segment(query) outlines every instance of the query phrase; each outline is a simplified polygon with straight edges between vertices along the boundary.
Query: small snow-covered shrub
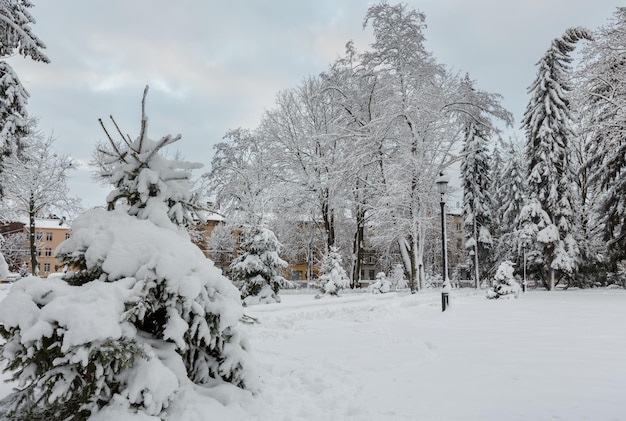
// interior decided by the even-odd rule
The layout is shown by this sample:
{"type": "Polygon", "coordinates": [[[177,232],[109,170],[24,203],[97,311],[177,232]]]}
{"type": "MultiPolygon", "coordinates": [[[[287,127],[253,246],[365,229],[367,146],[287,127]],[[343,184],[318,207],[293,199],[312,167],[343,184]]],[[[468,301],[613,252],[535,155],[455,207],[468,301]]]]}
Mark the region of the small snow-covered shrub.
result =
{"type": "Polygon", "coordinates": [[[242,247],[244,251],[231,265],[233,280],[242,282],[241,291],[241,296],[244,306],[259,304],[280,302],[279,289],[286,285],[286,281],[280,274],[280,270],[287,266],[286,262],[279,257],[280,244],[272,231],[265,227],[254,225],[245,227],[242,247]]]}
{"type": "Polygon", "coordinates": [[[426,289],[436,289],[441,283],[441,276],[440,274],[436,274],[436,275],[431,272],[426,272],[425,274],[424,287],[426,289]]]}
{"type": "Polygon", "coordinates": [[[391,281],[394,286],[396,290],[404,289],[408,288],[408,281],[405,276],[404,270],[401,264],[398,264],[394,266],[391,276],[391,281]]]}
{"type": "Polygon", "coordinates": [[[368,286],[368,291],[375,294],[386,293],[390,291],[391,287],[391,282],[386,278],[386,274],[383,272],[379,272],[376,276],[376,281],[368,286]]]}
{"type": "Polygon", "coordinates": [[[336,247],[331,247],[327,253],[323,257],[321,264],[320,272],[321,274],[318,280],[321,286],[321,293],[337,296],[339,291],[349,287],[350,282],[345,270],[342,266],[342,258],[336,247]]]}
{"type": "Polygon", "coordinates": [[[505,298],[517,298],[521,290],[519,283],[514,278],[514,272],[513,263],[509,261],[504,261],[499,266],[494,277],[494,286],[487,290],[486,296],[490,299],[505,298]]]}

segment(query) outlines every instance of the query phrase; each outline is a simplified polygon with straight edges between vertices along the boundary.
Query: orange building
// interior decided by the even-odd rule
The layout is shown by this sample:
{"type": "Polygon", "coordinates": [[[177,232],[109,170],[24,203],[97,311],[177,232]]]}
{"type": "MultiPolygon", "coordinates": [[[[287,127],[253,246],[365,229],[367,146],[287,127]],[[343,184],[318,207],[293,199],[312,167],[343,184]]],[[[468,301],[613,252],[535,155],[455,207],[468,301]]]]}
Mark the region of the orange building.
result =
{"type": "MultiPolygon", "coordinates": [[[[71,237],[71,230],[69,225],[63,219],[35,219],[35,244],[37,248],[37,259],[39,267],[39,276],[45,278],[51,273],[63,271],[62,265],[54,256],[56,248],[64,241],[71,237]]],[[[3,225],[0,229],[0,233],[6,236],[12,233],[22,232],[26,234],[26,240],[19,256],[19,266],[27,264],[29,273],[31,273],[30,254],[28,240],[29,228],[27,223],[21,221],[3,225]]],[[[12,270],[17,271],[14,266],[12,270]]]]}

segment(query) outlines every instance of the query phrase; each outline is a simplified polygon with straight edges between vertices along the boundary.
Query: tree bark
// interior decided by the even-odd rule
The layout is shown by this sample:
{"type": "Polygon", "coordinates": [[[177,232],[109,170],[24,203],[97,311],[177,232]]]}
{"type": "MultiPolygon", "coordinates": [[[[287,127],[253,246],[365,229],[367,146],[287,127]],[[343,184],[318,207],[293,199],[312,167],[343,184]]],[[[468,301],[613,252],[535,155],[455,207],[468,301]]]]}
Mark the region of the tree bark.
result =
{"type": "Polygon", "coordinates": [[[329,198],[329,194],[328,190],[324,190],[322,194],[322,216],[324,224],[325,229],[327,234],[327,243],[328,249],[335,246],[335,236],[334,217],[332,209],[330,207],[329,198]]]}
{"type": "Polygon", "coordinates": [[[30,251],[31,271],[31,275],[36,275],[38,263],[37,260],[37,253],[35,241],[35,235],[36,237],[35,228],[35,206],[34,199],[31,194],[29,202],[29,247],[30,251]]]}
{"type": "Polygon", "coordinates": [[[474,248],[474,270],[475,290],[480,288],[479,270],[478,261],[479,263],[478,254],[478,243],[477,226],[476,213],[474,209],[473,222],[474,248]]]}
{"type": "Polygon", "coordinates": [[[352,288],[356,288],[360,287],[360,281],[359,283],[363,254],[364,229],[365,221],[365,212],[361,206],[357,206],[356,219],[357,225],[354,238],[353,249],[353,258],[354,258],[352,270],[352,288]]]}

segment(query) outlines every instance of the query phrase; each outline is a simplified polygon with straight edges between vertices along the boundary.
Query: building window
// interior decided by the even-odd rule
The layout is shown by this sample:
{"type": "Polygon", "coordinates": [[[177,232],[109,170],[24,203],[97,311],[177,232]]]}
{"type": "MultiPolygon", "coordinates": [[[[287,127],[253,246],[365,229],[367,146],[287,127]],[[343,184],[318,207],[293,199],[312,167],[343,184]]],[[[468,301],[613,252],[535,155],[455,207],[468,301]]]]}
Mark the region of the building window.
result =
{"type": "Polygon", "coordinates": [[[370,255],[368,258],[369,265],[370,264],[375,264],[375,257],[374,255],[370,255]]]}
{"type": "Polygon", "coordinates": [[[36,251],[37,256],[41,256],[42,254],[42,252],[40,248],[37,248],[36,251]]]}
{"type": "Polygon", "coordinates": [[[226,261],[229,263],[231,263],[233,259],[233,254],[231,253],[227,253],[226,257],[226,261]]]}
{"type": "Polygon", "coordinates": [[[462,230],[462,225],[461,223],[457,223],[456,226],[456,228],[457,232],[463,231],[462,230]]]}
{"type": "Polygon", "coordinates": [[[41,241],[43,237],[43,233],[41,232],[36,232],[36,239],[37,241],[41,241]]]}
{"type": "Polygon", "coordinates": [[[52,241],[53,235],[53,233],[51,232],[46,232],[46,241],[52,241]]]}
{"type": "Polygon", "coordinates": [[[292,270],[291,273],[291,280],[295,281],[299,281],[302,280],[302,271],[298,270],[292,270]]]}
{"type": "Polygon", "coordinates": [[[50,271],[50,263],[44,263],[44,270],[43,268],[44,273],[49,273],[50,271]]]}
{"type": "Polygon", "coordinates": [[[375,270],[369,270],[369,278],[370,280],[374,280],[375,278],[375,270]]]}
{"type": "Polygon", "coordinates": [[[365,277],[365,270],[362,269],[361,272],[360,276],[362,280],[363,279],[364,281],[365,277]]]}
{"type": "Polygon", "coordinates": [[[66,240],[70,238],[71,234],[70,236],[70,233],[65,233],[65,238],[66,240]]]}
{"type": "Polygon", "coordinates": [[[45,248],[45,256],[47,257],[51,257],[52,255],[52,249],[50,248],[45,248]]]}

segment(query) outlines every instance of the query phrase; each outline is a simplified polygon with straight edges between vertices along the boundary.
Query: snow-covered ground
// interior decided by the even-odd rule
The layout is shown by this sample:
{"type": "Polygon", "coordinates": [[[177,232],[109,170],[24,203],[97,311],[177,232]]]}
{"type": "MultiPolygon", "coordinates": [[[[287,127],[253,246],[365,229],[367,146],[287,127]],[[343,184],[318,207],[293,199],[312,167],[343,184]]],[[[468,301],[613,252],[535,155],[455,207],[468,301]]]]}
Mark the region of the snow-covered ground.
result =
{"type": "MultiPolygon", "coordinates": [[[[317,300],[307,293],[284,293],[282,303],[248,307],[245,313],[258,319],[260,323],[245,326],[258,367],[263,391],[255,397],[228,389],[212,391],[224,405],[216,414],[216,400],[188,392],[184,405],[169,409],[185,421],[212,419],[237,420],[509,420],[626,420],[624,394],[626,387],[626,291],[597,289],[552,292],[530,291],[517,300],[488,300],[470,290],[455,290],[449,311],[441,313],[439,292],[433,291],[413,295],[393,293],[388,294],[348,293],[338,298],[327,297],[317,300]]],[[[8,394],[9,386],[3,385],[0,394],[8,394]]]]}

